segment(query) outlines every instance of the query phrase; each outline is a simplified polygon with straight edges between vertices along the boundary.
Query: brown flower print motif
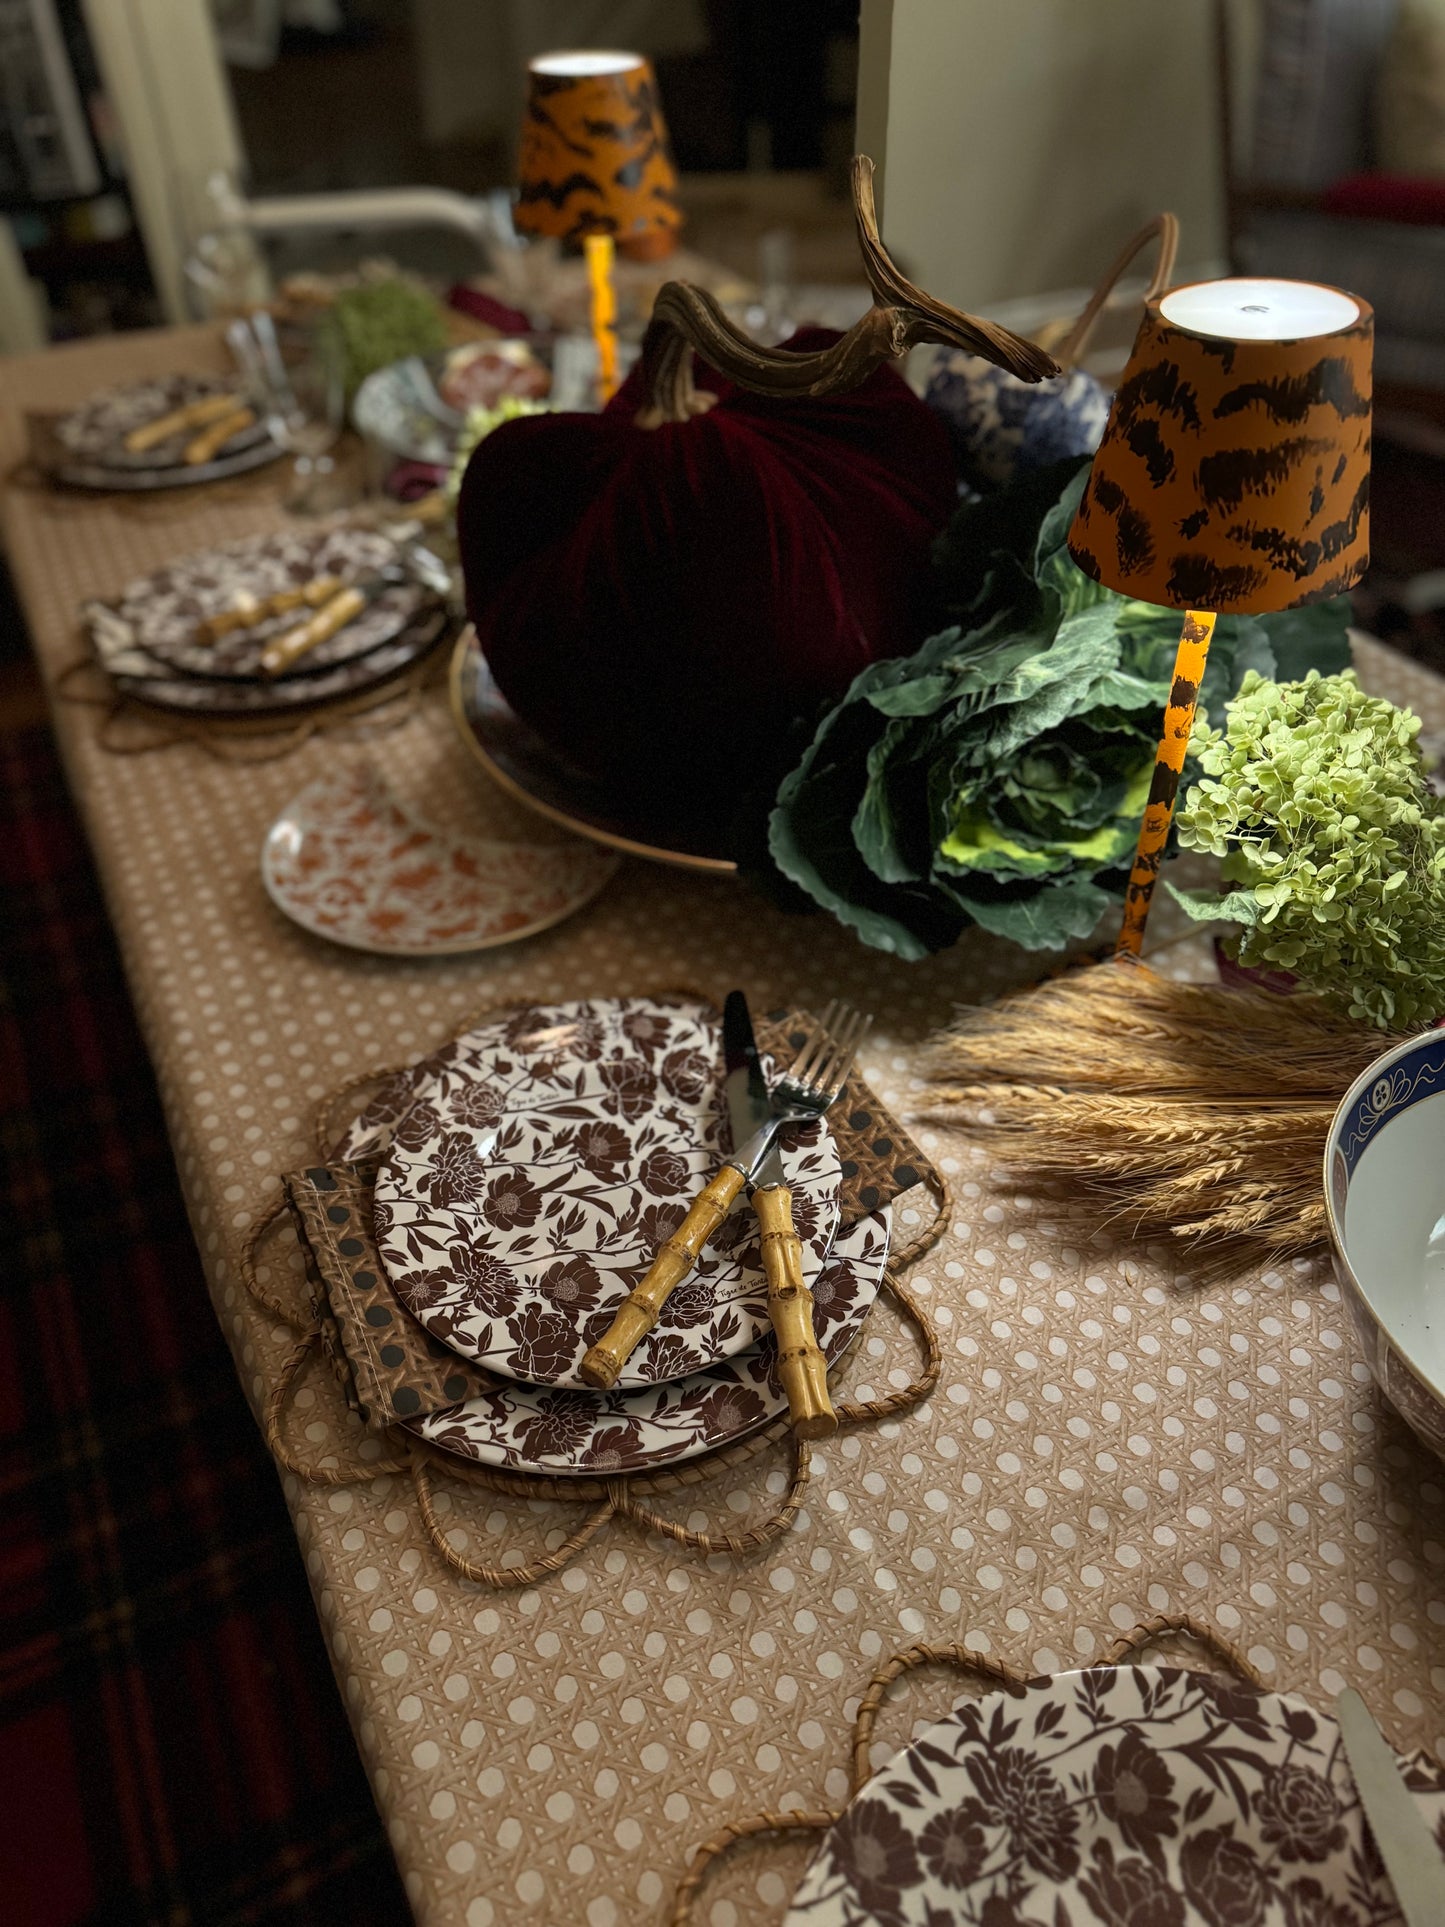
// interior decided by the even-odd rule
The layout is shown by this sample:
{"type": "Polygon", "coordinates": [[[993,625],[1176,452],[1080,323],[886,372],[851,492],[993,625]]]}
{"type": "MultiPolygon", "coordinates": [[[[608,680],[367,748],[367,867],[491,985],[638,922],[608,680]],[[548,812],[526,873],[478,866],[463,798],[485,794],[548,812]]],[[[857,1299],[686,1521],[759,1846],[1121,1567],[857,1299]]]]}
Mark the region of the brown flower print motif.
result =
{"type": "Polygon", "coordinates": [[[517,1171],[504,1171],[492,1180],[481,1200],[481,1210],[487,1221],[499,1230],[506,1231],[529,1227],[536,1222],[542,1207],[542,1196],[538,1189],[517,1171]]]}
{"type": "Polygon", "coordinates": [[[441,1121],[438,1112],[430,1103],[419,1103],[411,1108],[396,1126],[393,1136],[394,1144],[403,1151],[419,1152],[432,1140],[440,1128],[441,1121]]]}
{"type": "Polygon", "coordinates": [[[372,1226],[374,1238],[379,1241],[390,1234],[394,1222],[394,1209],[389,1203],[377,1200],[373,1204],[372,1226]]]}
{"type": "Polygon", "coordinates": [[[529,1308],[508,1321],[508,1331],[513,1341],[513,1366],[523,1380],[545,1383],[559,1376],[572,1362],[577,1348],[578,1334],[574,1322],[562,1313],[541,1311],[529,1308]]]}
{"type": "Polygon", "coordinates": [[[1097,1840],[1092,1847],[1093,1865],[1079,1877],[1079,1889],[1101,1921],[1108,1921],[1111,1927],[1185,1927],[1186,1914],[1183,1897],[1169,1888],[1161,1871],[1143,1858],[1120,1858],[1116,1862],[1110,1840],[1097,1840]]]}
{"type": "Polygon", "coordinates": [[[475,1246],[456,1243],[447,1249],[447,1265],[455,1285],[469,1304],[487,1318],[505,1317],[517,1303],[520,1290],[519,1281],[506,1265],[492,1254],[475,1246]]]}
{"type": "Polygon", "coordinates": [[[715,1311],[716,1305],[711,1283],[694,1273],[676,1286],[665,1301],[659,1316],[659,1324],[676,1329],[688,1329],[705,1322],[715,1311]]]}
{"type": "Polygon", "coordinates": [[[853,1274],[849,1266],[840,1260],[824,1266],[811,1286],[814,1302],[815,1325],[819,1332],[838,1322],[853,1299],[853,1274]]]}
{"type": "Polygon", "coordinates": [[[648,1064],[643,1059],[616,1056],[600,1065],[600,1077],[607,1095],[603,1101],[606,1109],[630,1122],[635,1122],[646,1114],[653,1101],[655,1090],[655,1078],[648,1064]]]}
{"type": "Polygon", "coordinates": [[[936,1814],[923,1829],[917,1840],[918,1851],[928,1873],[942,1886],[958,1889],[965,1889],[975,1881],[988,1856],[988,1845],[984,1829],[988,1816],[976,1801],[966,1798],[955,1807],[936,1814]]]}
{"type": "Polygon", "coordinates": [[[758,1423],[766,1417],[767,1407],[756,1392],[743,1385],[724,1385],[702,1396],[695,1407],[699,1434],[717,1438],[734,1436],[747,1426],[758,1423]]]}
{"type": "Polygon", "coordinates": [[[595,1268],[584,1258],[573,1256],[553,1265],[536,1279],[536,1288],[554,1308],[574,1321],[581,1315],[597,1307],[602,1288],[601,1280],[595,1268]]]}
{"type": "Polygon", "coordinates": [[[695,1104],[700,1103],[714,1081],[714,1065],[696,1048],[680,1048],[668,1054],[661,1066],[662,1083],[669,1095],[681,1102],[695,1104]]]}
{"type": "Polygon", "coordinates": [[[624,1421],[616,1426],[609,1426],[600,1431],[591,1446],[582,1455],[582,1463],[602,1475],[630,1470],[635,1462],[637,1450],[637,1427],[635,1421],[624,1421]]]}
{"type": "Polygon", "coordinates": [[[475,1199],[484,1181],[484,1171],[469,1136],[462,1132],[444,1132],[427,1161],[415,1177],[417,1189],[430,1199],[434,1206],[443,1207],[470,1202],[475,1199]]]}
{"type": "Polygon", "coordinates": [[[655,1337],[642,1356],[642,1364],[648,1378],[656,1382],[663,1382],[686,1375],[697,1368],[698,1360],[694,1350],[679,1336],[669,1332],[655,1337]]]}
{"type": "Polygon", "coordinates": [[[1060,1881],[1071,1877],[1078,1867],[1077,1818],[1048,1768],[1018,1748],[1003,1746],[985,1755],[970,1756],[966,1767],[976,1791],[996,1823],[1007,1828],[1012,1849],[1049,1880],[1060,1881]]]}
{"type": "Polygon", "coordinates": [[[638,1212],[634,1218],[626,1223],[625,1228],[635,1232],[649,1259],[662,1244],[678,1229],[685,1215],[686,1205],[684,1200],[672,1203],[648,1205],[638,1212]]]}
{"type": "Polygon", "coordinates": [[[454,1278],[446,1267],[438,1267],[427,1270],[413,1270],[395,1275],[391,1280],[394,1290],[406,1306],[418,1313],[430,1310],[454,1289],[454,1278]]]}
{"type": "Polygon", "coordinates": [[[582,1444],[591,1432],[595,1417],[591,1400],[579,1395],[558,1391],[542,1395],[536,1408],[517,1426],[517,1440],[529,1457],[564,1456],[582,1444]]]}
{"type": "Polygon", "coordinates": [[[1251,1845],[1234,1838],[1230,1826],[1208,1829],[1187,1835],[1180,1848],[1180,1872],[1185,1894],[1209,1927],[1263,1927],[1268,1899],[1266,1873],[1251,1845]]]}
{"type": "Polygon", "coordinates": [[[914,1840],[892,1808],[881,1801],[864,1796],[847,1808],[830,1836],[833,1861],[848,1877],[852,1895],[864,1913],[885,1921],[897,1920],[900,1892],[918,1885],[923,1879],[914,1840]]]}
{"type": "Polygon", "coordinates": [[[624,1035],[648,1058],[666,1045],[672,1030],[667,1017],[662,1012],[647,1010],[630,1011],[623,1019],[622,1028],[624,1035]]]}
{"type": "Polygon", "coordinates": [[[687,1161],[679,1152],[666,1148],[660,1148],[650,1153],[643,1161],[638,1174],[640,1187],[654,1198],[667,1198],[689,1189],[691,1185],[691,1172],[687,1161]]]}
{"type": "Polygon", "coordinates": [[[1094,1791],[1102,1814],[1114,1824],[1128,1846],[1162,1863],[1161,1838],[1172,1837],[1177,1831],[1177,1803],[1172,1797],[1174,1779],[1160,1754],[1146,1746],[1134,1732],[1127,1730],[1118,1744],[1103,1746],[1094,1765],[1094,1791]]]}
{"type": "Polygon", "coordinates": [[[1317,1880],[1304,1879],[1292,1882],[1283,1895],[1283,1927],[1362,1927],[1360,1917],[1353,1908],[1328,1896],[1317,1880]]]}
{"type": "Polygon", "coordinates": [[[1317,1863],[1339,1848],[1344,1837],[1339,1801],[1330,1783],[1314,1770],[1304,1765],[1286,1763],[1269,1769],[1253,1799],[1264,1839],[1277,1848],[1282,1859],[1317,1863]]]}
{"type": "Polygon", "coordinates": [[[503,1096],[495,1088],[484,1082],[467,1083],[450,1101],[451,1115],[461,1124],[477,1130],[487,1130],[494,1126],[503,1114],[503,1096]]]}
{"type": "Polygon", "coordinates": [[[508,1050],[524,1055],[548,1048],[551,1040],[552,1028],[543,1012],[534,1006],[529,1006],[517,1012],[508,1022],[503,1032],[503,1040],[508,1050]]]}
{"type": "Polygon", "coordinates": [[[583,1124],[576,1133],[574,1148],[579,1163],[594,1175],[608,1181],[618,1178],[630,1154],[631,1146],[626,1133],[617,1125],[603,1121],[583,1124]]]}

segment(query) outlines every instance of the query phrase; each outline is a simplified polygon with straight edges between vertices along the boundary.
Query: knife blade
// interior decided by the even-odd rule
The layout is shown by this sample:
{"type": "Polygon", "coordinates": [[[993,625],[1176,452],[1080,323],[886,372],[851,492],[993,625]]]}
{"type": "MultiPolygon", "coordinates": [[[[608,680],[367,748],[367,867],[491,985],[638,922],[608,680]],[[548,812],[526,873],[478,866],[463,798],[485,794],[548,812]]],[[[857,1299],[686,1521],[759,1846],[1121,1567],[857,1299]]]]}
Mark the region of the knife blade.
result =
{"type": "MultiPolygon", "coordinates": [[[[740,990],[733,990],[725,1000],[723,1016],[723,1041],[726,1095],[732,1129],[734,1154],[741,1149],[770,1115],[769,1089],[761,1065],[746,995],[740,990]]],[[[775,1142],[750,1180],[749,1191],[754,1186],[782,1181],[782,1164],[775,1142]]]]}
{"type": "Polygon", "coordinates": [[[1402,1777],[1398,1761],[1386,1743],[1361,1696],[1352,1689],[1344,1689],[1336,1700],[1335,1711],[1346,1755],[1369,1826],[1407,1927],[1438,1927],[1445,1918],[1445,1863],[1424,1819],[1402,1777]]]}

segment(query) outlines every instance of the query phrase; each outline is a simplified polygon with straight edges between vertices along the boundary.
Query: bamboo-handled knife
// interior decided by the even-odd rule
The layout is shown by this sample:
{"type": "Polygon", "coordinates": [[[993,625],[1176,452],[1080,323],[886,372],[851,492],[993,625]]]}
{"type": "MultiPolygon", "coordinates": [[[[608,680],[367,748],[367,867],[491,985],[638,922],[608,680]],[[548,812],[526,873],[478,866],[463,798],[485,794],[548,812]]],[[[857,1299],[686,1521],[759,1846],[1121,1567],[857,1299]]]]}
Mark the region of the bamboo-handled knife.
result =
{"type": "MultiPolygon", "coordinates": [[[[827,1364],[816,1337],[813,1299],[804,1276],[801,1244],[794,1229],[791,1191],[786,1183],[776,1141],[754,1177],[750,1198],[759,1223],[761,1255],[768,1286],[768,1307],[777,1345],[779,1379],[787,1395],[794,1431],[800,1438],[815,1439],[830,1436],[838,1426],[827,1388],[827,1364]]],[[[769,1115],[769,1097],[745,994],[736,989],[725,1000],[723,1020],[724,1051],[734,1143],[743,1143],[769,1115]],[[746,1085],[734,1085],[734,1067],[746,1071],[746,1085]]]]}
{"type": "Polygon", "coordinates": [[[1445,1921],[1445,1860],[1401,1775],[1398,1760],[1388,1747],[1361,1696],[1347,1688],[1337,1698],[1335,1712],[1346,1755],[1369,1826],[1407,1927],[1440,1927],[1445,1921]]]}

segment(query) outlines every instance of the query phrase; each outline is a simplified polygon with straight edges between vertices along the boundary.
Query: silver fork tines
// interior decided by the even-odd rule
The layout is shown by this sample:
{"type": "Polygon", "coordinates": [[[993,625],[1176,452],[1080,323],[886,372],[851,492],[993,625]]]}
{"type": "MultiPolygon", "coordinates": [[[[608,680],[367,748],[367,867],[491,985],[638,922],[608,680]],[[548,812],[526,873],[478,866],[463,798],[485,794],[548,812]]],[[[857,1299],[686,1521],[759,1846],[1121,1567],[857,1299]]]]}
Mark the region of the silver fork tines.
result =
{"type": "Polygon", "coordinates": [[[834,1000],[824,1011],[818,1031],[791,1068],[779,1079],[774,1092],[783,1103],[823,1112],[836,1100],[857,1053],[871,1027],[872,1018],[834,1000]]]}

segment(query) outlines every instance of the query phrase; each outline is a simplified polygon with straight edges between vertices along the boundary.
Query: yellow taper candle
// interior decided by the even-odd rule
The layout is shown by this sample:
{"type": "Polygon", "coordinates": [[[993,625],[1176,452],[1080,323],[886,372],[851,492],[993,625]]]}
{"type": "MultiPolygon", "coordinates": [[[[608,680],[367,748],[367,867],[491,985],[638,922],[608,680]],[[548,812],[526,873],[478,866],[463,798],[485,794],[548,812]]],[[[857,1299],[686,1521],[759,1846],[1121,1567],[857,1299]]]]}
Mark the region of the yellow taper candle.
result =
{"type": "Polygon", "coordinates": [[[598,392],[601,403],[605,405],[617,390],[616,299],[614,279],[614,241],[610,234],[594,233],[585,236],[584,241],[591,299],[590,321],[598,356],[598,392]]]}
{"type": "Polygon", "coordinates": [[[1151,901],[1170,827],[1179,779],[1185,760],[1216,618],[1213,613],[1189,610],[1185,615],[1160,742],[1157,751],[1150,791],[1126,894],[1124,920],[1116,945],[1116,955],[1140,955],[1151,901]]]}

